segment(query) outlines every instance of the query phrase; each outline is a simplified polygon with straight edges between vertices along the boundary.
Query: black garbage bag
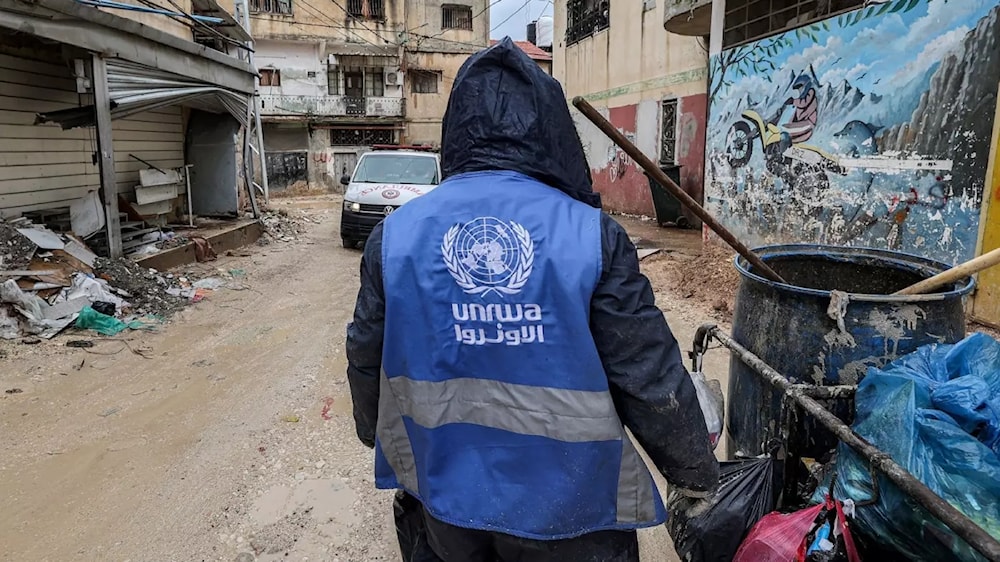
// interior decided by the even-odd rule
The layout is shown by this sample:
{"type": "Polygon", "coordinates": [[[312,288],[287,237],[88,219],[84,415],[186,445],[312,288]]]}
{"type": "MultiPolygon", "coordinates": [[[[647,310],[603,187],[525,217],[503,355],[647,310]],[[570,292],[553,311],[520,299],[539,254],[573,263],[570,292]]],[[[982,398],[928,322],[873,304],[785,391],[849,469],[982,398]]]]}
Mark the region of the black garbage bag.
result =
{"type": "Polygon", "coordinates": [[[667,497],[667,508],[670,514],[667,526],[678,555],[683,562],[731,562],[740,545],[751,529],[761,518],[775,509],[780,489],[780,465],[770,458],[721,462],[720,469],[720,485],[714,501],[707,511],[696,517],[688,517],[686,513],[695,500],[672,493],[667,497]]]}
{"type": "Polygon", "coordinates": [[[419,500],[403,491],[397,491],[393,502],[394,519],[403,562],[441,562],[441,558],[436,555],[429,545],[423,509],[419,500]]]}

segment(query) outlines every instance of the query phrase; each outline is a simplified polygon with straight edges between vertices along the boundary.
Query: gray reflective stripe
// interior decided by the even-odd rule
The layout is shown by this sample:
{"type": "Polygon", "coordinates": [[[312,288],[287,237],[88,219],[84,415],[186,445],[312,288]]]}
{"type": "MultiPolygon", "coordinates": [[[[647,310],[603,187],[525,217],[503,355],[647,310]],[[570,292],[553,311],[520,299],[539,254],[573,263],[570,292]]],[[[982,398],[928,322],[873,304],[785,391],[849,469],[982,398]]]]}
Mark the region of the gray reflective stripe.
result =
{"type": "Polygon", "coordinates": [[[622,428],[609,393],[605,391],[580,391],[506,383],[487,379],[460,378],[437,382],[415,380],[405,377],[394,377],[388,381],[398,401],[402,415],[412,418],[415,423],[427,428],[434,428],[453,423],[469,423],[526,435],[536,435],[567,442],[610,441],[622,439],[622,428]]]}
{"type": "Polygon", "coordinates": [[[413,451],[409,436],[404,424],[399,404],[399,398],[393,391],[384,372],[382,372],[380,378],[380,392],[377,425],[377,432],[383,455],[395,474],[399,484],[415,494],[419,494],[418,482],[413,451]]]}
{"type": "Polygon", "coordinates": [[[621,524],[642,523],[654,520],[656,516],[652,482],[644,463],[627,434],[622,429],[622,454],[617,497],[617,522],[621,524]]]}
{"type": "Polygon", "coordinates": [[[378,432],[383,454],[402,486],[415,493],[419,493],[413,449],[401,416],[407,416],[420,426],[433,428],[452,423],[470,423],[527,435],[537,435],[566,442],[619,441],[623,444],[617,494],[617,522],[623,525],[642,524],[655,520],[656,514],[652,481],[642,459],[621,424],[609,393],[557,389],[466,378],[436,382],[418,381],[404,377],[388,378],[382,373],[380,389],[378,432]]]}

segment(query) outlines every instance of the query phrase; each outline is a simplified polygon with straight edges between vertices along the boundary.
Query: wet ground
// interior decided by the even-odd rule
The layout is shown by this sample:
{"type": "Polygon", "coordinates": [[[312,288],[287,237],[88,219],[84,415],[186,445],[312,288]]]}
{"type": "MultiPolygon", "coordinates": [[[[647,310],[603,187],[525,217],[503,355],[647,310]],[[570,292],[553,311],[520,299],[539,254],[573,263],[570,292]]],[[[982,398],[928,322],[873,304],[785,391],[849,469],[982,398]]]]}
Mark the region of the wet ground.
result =
{"type": "MultiPolygon", "coordinates": [[[[312,560],[354,562],[398,560],[390,509],[391,493],[374,491],[371,453],[355,437],[345,373],[344,328],[352,315],[360,253],[340,248],[338,198],[280,200],[275,204],[307,212],[317,221],[299,241],[252,248],[212,263],[210,268],[245,270],[244,290],[218,290],[153,333],[133,332],[99,340],[89,349],[67,348],[68,335],[36,345],[0,343],[0,476],[0,560],[233,561],[312,560]]],[[[684,288],[657,286],[656,296],[683,348],[689,349],[697,325],[710,319],[711,310],[679,294],[684,288]]],[[[649,229],[624,219],[633,234],[682,252],[697,251],[701,235],[694,231],[649,229]]],[[[641,532],[644,562],[676,560],[664,527],[641,532]]],[[[729,359],[718,350],[708,357],[706,372],[724,380],[729,359]]]]}

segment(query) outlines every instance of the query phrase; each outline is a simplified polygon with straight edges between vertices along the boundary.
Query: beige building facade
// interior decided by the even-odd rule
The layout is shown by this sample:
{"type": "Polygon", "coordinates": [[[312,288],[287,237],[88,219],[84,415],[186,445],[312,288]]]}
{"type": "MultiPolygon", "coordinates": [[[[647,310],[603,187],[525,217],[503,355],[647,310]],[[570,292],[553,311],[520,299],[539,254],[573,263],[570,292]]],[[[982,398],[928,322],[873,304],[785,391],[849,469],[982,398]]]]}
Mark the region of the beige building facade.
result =
{"type": "Polygon", "coordinates": [[[488,45],[489,15],[487,0],[456,0],[448,3],[398,0],[251,0],[250,9],[260,86],[265,152],[271,188],[276,191],[292,188],[338,189],[341,177],[352,172],[360,154],[378,145],[439,145],[441,120],[454,77],[468,56],[488,45]]]}
{"type": "MultiPolygon", "coordinates": [[[[703,192],[704,148],[707,89],[707,46],[701,38],[676,35],[663,29],[667,0],[618,0],[601,2],[594,0],[557,0],[554,4],[553,74],[563,84],[567,97],[584,96],[642,149],[644,153],[665,168],[678,172],[681,186],[697,200],[703,192]]],[[[574,112],[578,119],[578,128],[587,153],[596,189],[600,191],[607,207],[616,211],[654,216],[655,212],[649,182],[642,171],[595,127],[574,112]]],[[[686,222],[695,223],[695,217],[685,216],[686,222]]]]}

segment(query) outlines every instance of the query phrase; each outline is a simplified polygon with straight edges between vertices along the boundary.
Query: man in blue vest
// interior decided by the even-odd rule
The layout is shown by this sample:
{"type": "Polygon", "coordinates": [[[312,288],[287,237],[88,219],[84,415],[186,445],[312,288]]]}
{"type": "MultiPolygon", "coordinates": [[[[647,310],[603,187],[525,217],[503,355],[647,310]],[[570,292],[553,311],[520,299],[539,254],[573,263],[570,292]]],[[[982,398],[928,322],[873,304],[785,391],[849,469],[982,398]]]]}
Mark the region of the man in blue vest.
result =
{"type": "Polygon", "coordinates": [[[397,517],[421,518],[414,531],[419,546],[406,545],[403,559],[458,561],[638,561],[636,529],[664,523],[667,515],[652,478],[625,430],[626,426],[670,484],[690,497],[708,498],[717,486],[718,470],[694,388],[680,358],[679,347],[655,303],[649,282],[639,271],[636,252],[624,230],[600,209],[600,197],[592,191],[589,169],[561,87],[508,39],[468,59],[455,80],[442,129],[442,185],[399,209],[375,229],[367,243],[361,265],[361,287],[347,341],[348,373],[360,441],[375,449],[376,487],[397,490],[397,517]]]}

